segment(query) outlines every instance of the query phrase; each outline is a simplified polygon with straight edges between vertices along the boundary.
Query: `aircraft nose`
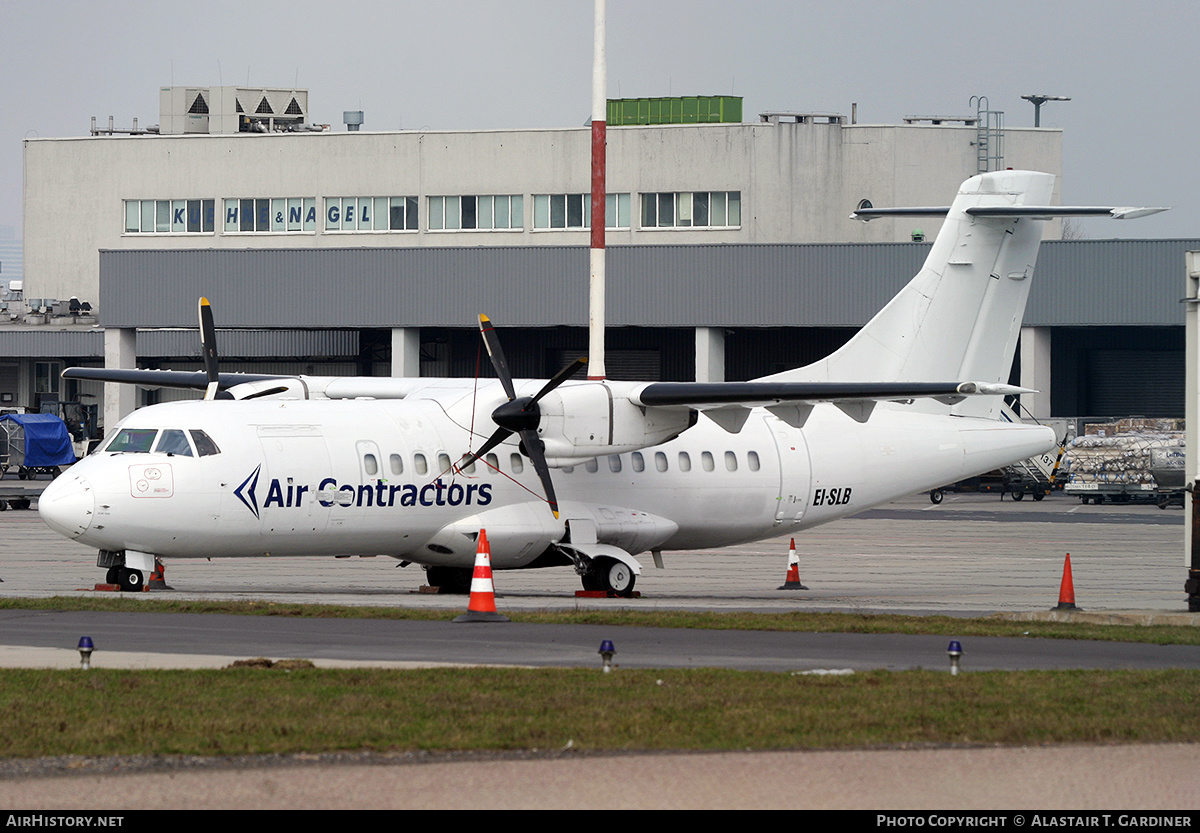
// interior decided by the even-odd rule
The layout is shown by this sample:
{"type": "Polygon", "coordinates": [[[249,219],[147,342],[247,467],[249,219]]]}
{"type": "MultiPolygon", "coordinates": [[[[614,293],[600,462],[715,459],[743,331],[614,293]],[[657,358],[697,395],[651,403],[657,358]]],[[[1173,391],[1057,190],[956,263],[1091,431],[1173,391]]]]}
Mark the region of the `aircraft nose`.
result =
{"type": "Polygon", "coordinates": [[[68,471],[57,478],[46,488],[38,500],[38,511],[44,522],[57,532],[70,538],[77,538],[89,529],[94,517],[96,504],[94,491],[88,480],[81,476],[68,471]]]}

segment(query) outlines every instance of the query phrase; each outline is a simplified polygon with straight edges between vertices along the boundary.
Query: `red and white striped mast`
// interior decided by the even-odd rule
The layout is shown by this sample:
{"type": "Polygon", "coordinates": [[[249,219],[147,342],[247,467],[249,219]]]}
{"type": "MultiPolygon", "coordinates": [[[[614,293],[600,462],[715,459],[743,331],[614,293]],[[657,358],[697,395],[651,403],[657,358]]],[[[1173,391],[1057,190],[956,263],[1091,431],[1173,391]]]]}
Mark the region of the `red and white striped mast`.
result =
{"type": "Polygon", "coordinates": [[[591,137],[591,212],[588,379],[602,379],[606,378],[605,355],[605,263],[606,191],[606,110],[605,0],[594,0],[594,44],[591,137]]]}

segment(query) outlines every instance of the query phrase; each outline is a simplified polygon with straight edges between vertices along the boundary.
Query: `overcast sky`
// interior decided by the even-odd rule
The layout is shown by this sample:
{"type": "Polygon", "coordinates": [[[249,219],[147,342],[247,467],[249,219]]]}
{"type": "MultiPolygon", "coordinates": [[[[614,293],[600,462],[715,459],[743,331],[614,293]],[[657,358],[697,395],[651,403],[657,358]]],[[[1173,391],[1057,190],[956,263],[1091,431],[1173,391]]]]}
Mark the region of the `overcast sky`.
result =
{"type": "MultiPolygon", "coordinates": [[[[1084,230],[1091,237],[1199,237],[1200,229],[1198,54],[1200,4],[1194,0],[995,0],[987,3],[962,0],[807,2],[803,0],[608,0],[608,97],[733,94],[743,96],[746,121],[764,110],[848,112],[856,101],[860,123],[897,123],[905,114],[971,114],[970,97],[983,94],[1011,127],[1033,125],[1033,108],[1021,94],[1069,95],[1073,101],[1044,105],[1041,124],[1064,129],[1064,203],[1166,205],[1172,212],[1126,224],[1091,220],[1084,230]]],[[[420,0],[162,3],[139,0],[0,0],[0,225],[21,226],[22,138],[88,135],[91,115],[124,127],[158,123],[158,88],[167,85],[246,85],[308,88],[312,120],[341,128],[343,110],[365,110],[365,129],[561,127],[583,125],[590,112],[592,0],[420,0]]]]}

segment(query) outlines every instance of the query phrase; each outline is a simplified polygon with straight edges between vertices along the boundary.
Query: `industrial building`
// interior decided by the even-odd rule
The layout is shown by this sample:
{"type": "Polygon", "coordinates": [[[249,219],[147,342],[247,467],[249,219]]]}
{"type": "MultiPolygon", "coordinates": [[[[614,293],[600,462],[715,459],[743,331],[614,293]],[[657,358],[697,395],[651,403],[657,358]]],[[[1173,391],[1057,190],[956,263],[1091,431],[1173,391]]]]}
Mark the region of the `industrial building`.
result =
{"type": "MultiPolygon", "coordinates": [[[[585,350],[590,130],[396,131],[337,130],[309,123],[307,91],[229,87],[163,87],[159,125],[143,130],[95,129],[89,137],[25,140],[24,299],[34,310],[0,331],[0,400],[36,409],[56,401],[99,402],[99,386],[61,382],[56,375],[67,364],[194,368],[200,352],[194,328],[197,295],[211,298],[220,327],[224,368],[324,374],[469,375],[476,372],[475,314],[485,312],[511,332],[509,358],[517,375],[546,376],[585,350]],[[75,324],[66,299],[90,303],[99,326],[75,324]]],[[[939,222],[887,219],[865,224],[847,218],[857,205],[946,205],[964,178],[1000,166],[1062,173],[1061,130],[1001,127],[993,112],[963,116],[914,116],[897,125],[867,125],[837,113],[765,113],[757,120],[621,125],[610,116],[608,135],[608,368],[611,378],[741,380],[812,361],[839,345],[916,272],[939,222]]],[[[1070,241],[1044,245],[1014,378],[1043,392],[1025,405],[1040,416],[1121,413],[1176,415],[1182,411],[1183,318],[1176,302],[1183,252],[1200,241],[1070,241]]],[[[134,406],[133,392],[113,393],[105,422],[134,406]]],[[[362,114],[347,114],[347,127],[358,129],[362,114]]],[[[1047,225],[1049,239],[1062,234],[1058,222],[1047,225]]]]}

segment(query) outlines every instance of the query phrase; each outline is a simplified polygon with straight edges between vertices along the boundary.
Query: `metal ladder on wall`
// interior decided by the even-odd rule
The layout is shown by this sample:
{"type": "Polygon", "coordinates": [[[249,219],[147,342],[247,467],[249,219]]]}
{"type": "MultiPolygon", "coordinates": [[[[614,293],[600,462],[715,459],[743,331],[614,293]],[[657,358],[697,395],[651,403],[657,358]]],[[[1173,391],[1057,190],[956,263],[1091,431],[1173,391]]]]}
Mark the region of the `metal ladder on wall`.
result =
{"type": "Polygon", "coordinates": [[[975,144],[977,152],[977,174],[1003,169],[1003,111],[995,111],[988,109],[988,102],[986,96],[971,96],[970,103],[976,106],[976,123],[977,135],[975,144]]]}

